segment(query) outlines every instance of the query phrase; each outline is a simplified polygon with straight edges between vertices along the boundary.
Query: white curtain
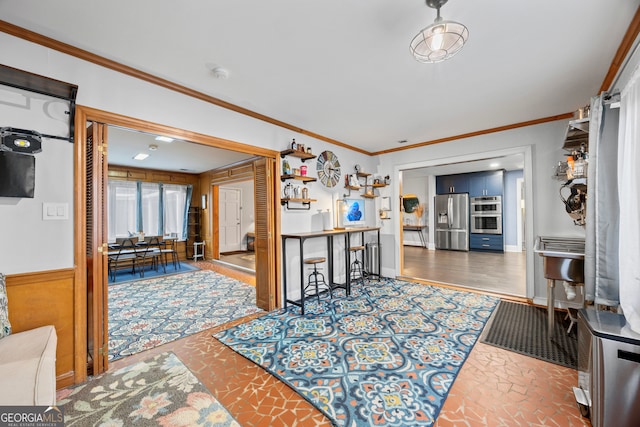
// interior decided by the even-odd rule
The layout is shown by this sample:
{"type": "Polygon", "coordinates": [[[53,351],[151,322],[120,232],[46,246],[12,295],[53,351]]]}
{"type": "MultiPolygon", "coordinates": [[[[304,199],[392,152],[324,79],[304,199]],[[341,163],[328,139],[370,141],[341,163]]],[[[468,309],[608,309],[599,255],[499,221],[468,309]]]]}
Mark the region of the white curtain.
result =
{"type": "Polygon", "coordinates": [[[137,185],[135,181],[109,180],[107,194],[108,241],[111,243],[115,242],[117,237],[127,237],[137,232],[136,219],[136,203],[137,185]]]}
{"type": "Polygon", "coordinates": [[[184,213],[186,208],[187,196],[187,186],[181,185],[163,184],[164,214],[164,231],[166,235],[175,235],[182,239],[187,238],[183,235],[184,225],[184,213]]]}
{"type": "Polygon", "coordinates": [[[629,325],[634,332],[640,333],[640,160],[640,67],[637,67],[626,86],[621,92],[618,162],[618,188],[620,208],[620,219],[619,256],[620,304],[629,325]]]}
{"type": "Polygon", "coordinates": [[[143,231],[146,236],[154,236],[161,235],[162,231],[159,227],[159,211],[160,189],[160,185],[157,183],[153,183],[143,182],[141,188],[141,208],[143,231]]]}

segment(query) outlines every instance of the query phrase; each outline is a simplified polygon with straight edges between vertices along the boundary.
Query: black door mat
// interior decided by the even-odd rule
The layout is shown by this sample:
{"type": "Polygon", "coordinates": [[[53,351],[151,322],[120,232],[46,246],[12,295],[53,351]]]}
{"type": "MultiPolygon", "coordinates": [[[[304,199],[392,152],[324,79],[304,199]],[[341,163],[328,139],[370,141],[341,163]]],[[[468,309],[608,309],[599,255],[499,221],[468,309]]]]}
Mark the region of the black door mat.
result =
{"type": "Polygon", "coordinates": [[[577,369],[577,335],[575,325],[570,334],[566,333],[570,323],[569,318],[564,322],[565,314],[557,311],[555,317],[555,327],[553,339],[549,339],[547,325],[547,313],[546,309],[533,306],[505,301],[500,301],[481,337],[481,342],[570,368],[577,369]]]}

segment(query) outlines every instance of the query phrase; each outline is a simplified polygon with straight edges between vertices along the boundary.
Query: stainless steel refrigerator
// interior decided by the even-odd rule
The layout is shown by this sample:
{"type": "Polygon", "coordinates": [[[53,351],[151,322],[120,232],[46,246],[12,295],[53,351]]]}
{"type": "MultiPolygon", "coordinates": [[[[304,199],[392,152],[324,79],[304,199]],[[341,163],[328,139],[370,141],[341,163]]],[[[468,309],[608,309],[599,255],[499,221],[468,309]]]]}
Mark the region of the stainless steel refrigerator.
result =
{"type": "Polygon", "coordinates": [[[469,198],[467,193],[460,193],[462,194],[435,195],[435,243],[436,249],[441,249],[467,251],[469,250],[469,198]]]}

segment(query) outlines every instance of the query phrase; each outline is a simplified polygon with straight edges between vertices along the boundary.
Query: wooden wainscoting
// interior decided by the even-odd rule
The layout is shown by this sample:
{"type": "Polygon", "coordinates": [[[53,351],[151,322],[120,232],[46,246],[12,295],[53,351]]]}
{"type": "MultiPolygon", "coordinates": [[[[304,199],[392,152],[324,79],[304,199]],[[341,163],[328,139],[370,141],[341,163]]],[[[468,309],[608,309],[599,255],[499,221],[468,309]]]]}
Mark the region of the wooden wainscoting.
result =
{"type": "Polygon", "coordinates": [[[74,352],[76,347],[75,336],[76,325],[74,311],[74,269],[63,269],[58,270],[7,275],[6,279],[9,317],[13,332],[19,332],[47,325],[55,325],[57,339],[56,366],[57,388],[62,388],[73,384],[75,379],[74,364],[74,352]]]}

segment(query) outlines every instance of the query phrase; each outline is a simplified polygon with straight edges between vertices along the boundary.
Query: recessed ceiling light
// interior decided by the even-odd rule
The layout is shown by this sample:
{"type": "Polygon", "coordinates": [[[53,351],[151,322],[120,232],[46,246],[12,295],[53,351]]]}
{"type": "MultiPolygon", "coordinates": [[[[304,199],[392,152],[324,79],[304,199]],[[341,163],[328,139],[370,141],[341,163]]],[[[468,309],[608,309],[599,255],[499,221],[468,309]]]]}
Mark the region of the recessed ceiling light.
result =
{"type": "Polygon", "coordinates": [[[496,162],[492,163],[489,166],[492,168],[496,168],[500,166],[500,164],[496,162]]]}
{"type": "Polygon", "coordinates": [[[174,139],[169,137],[163,136],[158,136],[154,139],[158,141],[170,143],[174,141],[174,139]]]}
{"type": "Polygon", "coordinates": [[[156,151],[158,148],[159,147],[155,144],[150,144],[148,147],[149,151],[156,151]]]}
{"type": "Polygon", "coordinates": [[[133,159],[138,160],[143,160],[150,156],[146,153],[139,153],[133,157],[133,159]]]}

